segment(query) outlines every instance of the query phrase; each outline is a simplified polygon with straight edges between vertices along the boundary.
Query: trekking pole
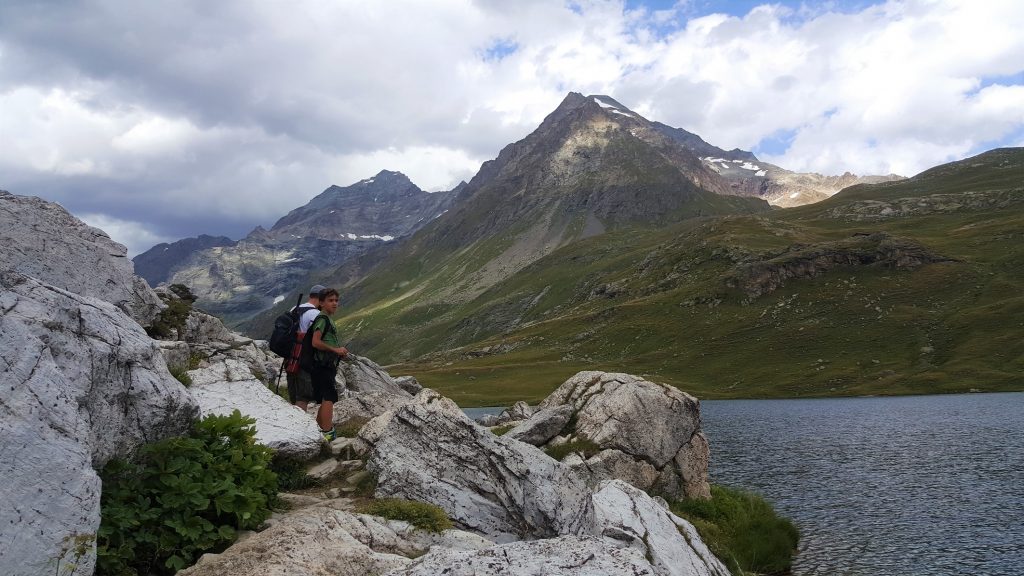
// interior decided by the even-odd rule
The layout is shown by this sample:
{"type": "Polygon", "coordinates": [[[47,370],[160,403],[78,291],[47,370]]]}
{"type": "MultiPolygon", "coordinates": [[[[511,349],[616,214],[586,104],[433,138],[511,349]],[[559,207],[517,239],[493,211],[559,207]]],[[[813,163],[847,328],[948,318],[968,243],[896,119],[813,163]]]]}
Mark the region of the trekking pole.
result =
{"type": "Polygon", "coordinates": [[[279,395],[280,381],[282,375],[284,371],[288,358],[283,358],[281,366],[279,370],[276,382],[275,394],[279,395]]]}

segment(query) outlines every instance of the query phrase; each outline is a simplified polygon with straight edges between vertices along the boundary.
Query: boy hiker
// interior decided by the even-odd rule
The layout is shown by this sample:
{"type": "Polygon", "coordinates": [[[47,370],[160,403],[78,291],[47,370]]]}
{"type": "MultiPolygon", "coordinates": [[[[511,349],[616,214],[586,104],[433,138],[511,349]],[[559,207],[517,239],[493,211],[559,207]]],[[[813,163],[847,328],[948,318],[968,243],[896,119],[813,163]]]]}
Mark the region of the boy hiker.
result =
{"type": "Polygon", "coordinates": [[[334,324],[330,318],[337,310],[339,302],[339,292],[332,288],[320,292],[320,301],[321,311],[309,328],[306,337],[312,348],[303,347],[304,356],[310,354],[307,362],[312,383],[313,401],[320,404],[316,417],[318,425],[326,440],[331,441],[336,438],[336,431],[333,422],[333,405],[338,399],[335,381],[338,363],[343,358],[347,358],[348,350],[340,345],[334,324]]]}
{"type": "MultiPolygon", "coordinates": [[[[293,349],[291,362],[298,364],[302,343],[306,332],[319,313],[320,303],[320,293],[327,288],[319,284],[313,286],[310,290],[307,303],[300,305],[301,314],[299,318],[298,328],[295,335],[296,344],[293,349]]],[[[313,392],[310,374],[299,366],[298,370],[286,372],[288,394],[290,402],[305,411],[309,403],[313,398],[313,392]]]]}

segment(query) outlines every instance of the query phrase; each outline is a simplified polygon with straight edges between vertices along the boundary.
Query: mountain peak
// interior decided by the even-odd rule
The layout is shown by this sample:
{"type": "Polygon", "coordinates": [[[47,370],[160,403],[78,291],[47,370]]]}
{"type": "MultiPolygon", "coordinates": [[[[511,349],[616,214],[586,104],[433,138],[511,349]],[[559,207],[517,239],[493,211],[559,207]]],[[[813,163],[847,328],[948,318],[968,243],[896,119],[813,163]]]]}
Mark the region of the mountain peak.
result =
{"type": "Polygon", "coordinates": [[[638,119],[642,119],[642,117],[609,96],[605,95],[592,95],[587,97],[598,104],[603,109],[608,112],[622,115],[638,119]]]}

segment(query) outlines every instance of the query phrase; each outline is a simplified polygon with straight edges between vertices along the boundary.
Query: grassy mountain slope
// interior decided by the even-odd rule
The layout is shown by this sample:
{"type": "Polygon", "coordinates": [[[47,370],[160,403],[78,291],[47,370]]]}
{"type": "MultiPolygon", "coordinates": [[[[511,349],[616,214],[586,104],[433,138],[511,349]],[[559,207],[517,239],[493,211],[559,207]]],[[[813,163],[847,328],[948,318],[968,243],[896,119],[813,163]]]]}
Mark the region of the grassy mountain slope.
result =
{"type": "Polygon", "coordinates": [[[439,261],[406,259],[366,280],[338,324],[356,350],[393,365],[392,373],[411,373],[465,405],[502,405],[517,399],[539,400],[570,375],[582,369],[622,370],[676,385],[703,398],[853,395],[1024,389],[1024,149],[1004,149],[933,169],[904,182],[853,187],[820,204],[756,215],[701,218],[664,226],[629,226],[575,241],[550,252],[469,299],[445,298],[445,287],[477,272],[502,246],[501,236],[471,245],[439,261]]]}

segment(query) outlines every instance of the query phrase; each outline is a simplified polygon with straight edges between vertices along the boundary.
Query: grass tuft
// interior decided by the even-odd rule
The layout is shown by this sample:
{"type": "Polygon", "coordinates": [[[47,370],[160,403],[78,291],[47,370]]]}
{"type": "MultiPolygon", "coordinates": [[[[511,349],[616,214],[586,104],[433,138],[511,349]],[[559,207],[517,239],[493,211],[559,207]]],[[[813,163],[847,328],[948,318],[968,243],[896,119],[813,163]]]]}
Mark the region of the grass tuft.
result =
{"type": "Polygon", "coordinates": [[[712,496],[711,500],[691,499],[669,502],[672,512],[694,524],[709,549],[735,574],[773,574],[784,573],[791,568],[799,539],[799,531],[791,521],[778,516],[768,502],[758,495],[735,489],[712,485],[712,496]]]}
{"type": "Polygon", "coordinates": [[[585,439],[584,438],[545,448],[545,452],[551,457],[558,461],[562,460],[571,453],[580,453],[585,460],[600,452],[600,447],[592,441],[585,439]]]}
{"type": "Polygon", "coordinates": [[[360,511],[364,513],[389,519],[405,521],[417,528],[431,532],[438,533],[451,528],[453,524],[443,509],[433,504],[390,498],[369,501],[360,511]]]}

